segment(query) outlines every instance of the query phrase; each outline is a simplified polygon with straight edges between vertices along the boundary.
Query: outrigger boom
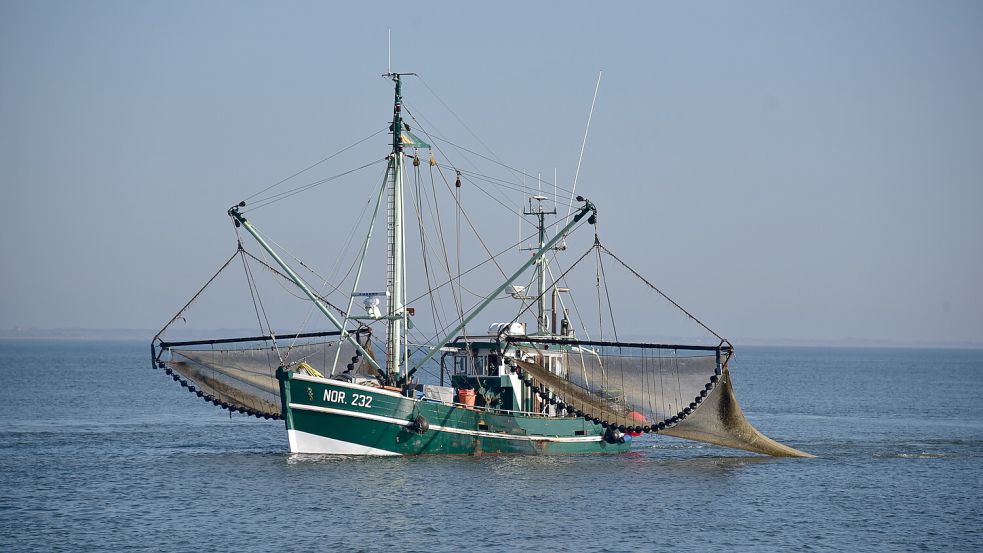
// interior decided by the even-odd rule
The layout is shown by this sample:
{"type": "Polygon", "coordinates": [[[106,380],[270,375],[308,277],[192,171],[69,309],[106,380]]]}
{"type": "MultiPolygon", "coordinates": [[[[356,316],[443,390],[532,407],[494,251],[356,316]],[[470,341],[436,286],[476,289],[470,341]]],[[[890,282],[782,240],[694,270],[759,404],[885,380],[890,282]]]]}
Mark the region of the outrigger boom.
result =
{"type": "Polygon", "coordinates": [[[237,226],[242,226],[276,262],[284,271],[291,281],[302,290],[315,305],[341,333],[341,337],[349,342],[364,358],[375,370],[381,370],[380,366],[345,327],[328,309],[321,300],[291,268],[268,244],[248,220],[242,214],[238,209],[245,206],[245,202],[241,202],[227,211],[237,226]]]}

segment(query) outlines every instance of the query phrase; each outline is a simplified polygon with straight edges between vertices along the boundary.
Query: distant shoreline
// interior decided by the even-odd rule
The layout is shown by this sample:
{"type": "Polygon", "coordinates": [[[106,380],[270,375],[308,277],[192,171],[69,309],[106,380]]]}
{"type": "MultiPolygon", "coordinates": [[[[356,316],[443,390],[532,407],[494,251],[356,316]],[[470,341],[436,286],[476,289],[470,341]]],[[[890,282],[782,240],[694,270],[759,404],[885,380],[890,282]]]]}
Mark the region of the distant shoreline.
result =
{"type": "MultiPolygon", "coordinates": [[[[843,348],[889,348],[912,349],[983,349],[983,342],[909,342],[897,340],[847,338],[836,340],[817,340],[782,338],[771,339],[755,338],[734,338],[730,340],[738,349],[742,346],[758,347],[843,348]]],[[[25,340],[97,341],[150,342],[158,332],[145,329],[91,329],[69,328],[43,329],[35,328],[0,329],[0,341],[25,340]]],[[[170,339],[192,339],[207,336],[224,337],[257,335],[256,329],[243,329],[217,329],[189,330],[168,334],[170,339]]],[[[660,337],[656,341],[664,342],[668,340],[677,343],[700,343],[706,341],[687,337],[660,337]]],[[[632,340],[651,341],[640,336],[623,336],[621,340],[632,340]]]]}

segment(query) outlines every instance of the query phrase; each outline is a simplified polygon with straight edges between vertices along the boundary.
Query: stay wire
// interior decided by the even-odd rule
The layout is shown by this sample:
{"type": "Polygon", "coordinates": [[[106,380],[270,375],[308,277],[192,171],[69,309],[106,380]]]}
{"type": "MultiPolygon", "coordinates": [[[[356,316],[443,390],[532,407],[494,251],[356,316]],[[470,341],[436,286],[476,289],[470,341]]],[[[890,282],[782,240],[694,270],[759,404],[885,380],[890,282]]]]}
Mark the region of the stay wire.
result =
{"type": "MultiPolygon", "coordinates": [[[[256,230],[257,234],[263,235],[264,239],[275,246],[312,274],[320,279],[324,282],[328,282],[327,278],[321,275],[297,256],[292,253],[283,246],[270,237],[256,230]]],[[[332,287],[328,294],[333,294],[338,290],[354,269],[358,260],[354,260],[339,284],[332,287]]],[[[287,292],[296,297],[303,299],[304,298],[291,292],[287,292]]],[[[269,264],[264,262],[263,264],[276,272],[269,264]]],[[[345,312],[332,305],[336,309],[337,309],[343,314],[345,312]]],[[[306,284],[308,282],[298,275],[306,284]]],[[[320,286],[323,290],[324,285],[320,286]]]]}
{"type": "MultiPolygon", "coordinates": [[[[501,188],[509,189],[509,187],[496,182],[496,179],[464,170],[458,170],[452,165],[442,164],[438,163],[434,165],[439,169],[444,168],[453,170],[459,173],[463,177],[462,181],[470,184],[494,201],[510,212],[518,216],[523,216],[522,212],[516,207],[507,205],[496,196],[492,194],[479,185],[477,181],[483,181],[501,188]]],[[[518,190],[512,187],[511,190],[526,193],[526,191],[518,190]]]]}
{"type": "MultiPolygon", "coordinates": [[[[292,282],[291,278],[263,260],[244,250],[243,253],[253,259],[266,269],[285,280],[292,282]]],[[[318,299],[336,311],[343,316],[345,315],[345,311],[331,302],[322,294],[317,295],[318,299]]],[[[309,299],[304,297],[295,295],[299,299],[309,299]]]]}
{"type": "MultiPolygon", "coordinates": [[[[436,135],[427,134],[432,140],[444,142],[456,148],[501,166],[519,175],[533,179],[541,180],[540,175],[532,175],[520,169],[512,167],[498,160],[489,158],[468,148],[455,143],[454,142],[436,135]]],[[[507,181],[486,175],[482,175],[490,178],[494,178],[502,182],[528,189],[529,192],[537,192],[538,190],[534,189],[519,182],[507,181]]],[[[573,193],[572,191],[546,179],[542,179],[542,183],[548,185],[555,185],[558,191],[573,193]]]]}
{"type": "MultiPolygon", "coordinates": [[[[240,251],[244,269],[257,318],[258,323],[261,335],[263,332],[263,319],[265,319],[267,330],[272,342],[272,349],[276,354],[282,366],[284,361],[277,347],[276,340],[266,312],[253,276],[246,259],[245,250],[240,251]],[[262,311],[262,320],[260,317],[260,311],[262,311]]],[[[265,354],[267,358],[267,363],[271,378],[273,374],[273,369],[269,354],[269,350],[265,350],[265,354]]]]}
{"type": "MultiPolygon", "coordinates": [[[[453,280],[453,276],[443,230],[443,225],[440,224],[440,214],[434,177],[433,170],[431,166],[430,171],[431,190],[433,197],[433,208],[435,212],[435,218],[438,234],[440,240],[444,263],[448,279],[453,280]]],[[[459,291],[456,291],[452,285],[451,290],[456,310],[461,313],[463,300],[460,297],[459,291]]],[[[431,292],[436,289],[431,289],[431,292]]]]}
{"type": "MultiPolygon", "coordinates": [[[[437,303],[432,292],[432,283],[430,271],[430,252],[426,235],[424,218],[422,212],[423,196],[420,183],[421,179],[419,167],[414,164],[414,188],[413,186],[414,199],[413,203],[417,218],[420,236],[423,264],[427,286],[428,294],[430,301],[432,318],[435,327],[442,326],[442,322],[437,322],[441,319],[437,309],[437,303]]],[[[442,304],[440,309],[443,310],[442,304]]]]}
{"type": "Polygon", "coordinates": [[[619,341],[617,326],[613,311],[610,294],[603,263],[600,253],[600,248],[598,251],[598,264],[600,269],[600,273],[604,288],[612,329],[615,341],[619,341]]]}
{"type": "MultiPolygon", "coordinates": [[[[607,281],[600,250],[598,247],[597,255],[600,272],[604,287],[604,291],[608,307],[609,316],[611,321],[612,331],[616,342],[620,341],[617,328],[617,322],[615,319],[609,290],[608,281],[607,281]]],[[[624,368],[622,365],[621,370],[621,388],[624,394],[625,387],[624,382],[624,368]]],[[[599,246],[600,244],[595,233],[595,245],[599,246]]],[[[643,383],[644,381],[644,372],[643,374],[643,383]]]]}
{"type": "MultiPolygon", "coordinates": [[[[460,216],[463,215],[465,220],[478,240],[482,247],[489,256],[493,255],[486,244],[469,216],[461,203],[460,196],[460,188],[455,187],[454,191],[451,190],[450,185],[443,173],[438,165],[438,171],[448,191],[454,196],[457,207],[457,224],[456,229],[458,234],[457,238],[458,260],[458,270],[460,273],[460,216]]],[[[506,273],[493,256],[492,258],[493,262],[503,277],[507,278],[506,273]]]]}
{"type": "Polygon", "coordinates": [[[187,311],[190,307],[223,271],[232,263],[242,250],[241,242],[238,242],[236,251],[229,258],[209,280],[198,291],[170,320],[157,334],[152,341],[158,340],[171,325],[187,311]]]}
{"type": "MultiPolygon", "coordinates": [[[[538,234],[531,234],[528,236],[522,237],[521,240],[510,245],[492,257],[498,258],[509,252],[527,240],[530,240],[538,234]]],[[[465,276],[492,261],[491,257],[478,263],[461,273],[460,277],[465,276]]],[[[443,287],[453,283],[455,279],[451,278],[434,288],[434,291],[441,289],[443,287]]],[[[587,222],[586,220],[578,224],[571,232],[571,234],[587,222]]],[[[425,294],[413,298],[409,303],[417,301],[425,296],[425,294]]],[[[554,226],[559,223],[555,223],[549,226],[554,226]]]]}
{"type": "MultiPolygon", "coordinates": [[[[580,322],[586,338],[590,341],[590,333],[586,325],[586,321],[582,315],[577,304],[575,295],[570,294],[570,299],[577,317],[580,322]]],[[[561,282],[565,288],[572,289],[569,285],[565,278],[561,280],[553,277],[552,271],[547,264],[547,271],[554,283],[561,282]]],[[[556,258],[555,255],[550,261],[556,264],[558,268],[562,273],[563,267],[556,258]]],[[[563,301],[562,296],[558,296],[562,308],[565,310],[565,302],[563,301]]]]}
{"type": "Polygon", "coordinates": [[[675,301],[631,267],[629,266],[612,252],[603,245],[598,246],[608,255],[614,259],[649,287],[682,312],[723,343],[729,344],[729,341],[724,338],[711,329],[704,323],[675,301]]]}
{"type": "Polygon", "coordinates": [[[340,173],[288,190],[260,199],[253,203],[246,209],[242,211],[243,213],[259,209],[319,186],[380,163],[387,161],[386,157],[372,161],[350,170],[340,173]]]}
{"type": "MultiPolygon", "coordinates": [[[[431,142],[431,148],[436,150],[440,156],[448,160],[452,159],[443,150],[430,132],[419,122],[411,111],[409,106],[406,106],[406,112],[410,117],[418,126],[418,130],[424,134],[431,142]]],[[[465,172],[476,175],[481,175],[476,164],[468,156],[462,156],[474,170],[473,174],[454,165],[444,166],[454,170],[464,175],[465,172]]],[[[519,206],[509,199],[510,202],[513,203],[514,208],[505,207],[511,211],[517,212],[519,206]]],[[[440,167],[442,166],[434,160],[434,165],[440,167]]],[[[500,200],[496,199],[497,202],[504,206],[500,200]]],[[[495,177],[486,176],[486,178],[491,179],[495,177]]],[[[510,182],[502,180],[501,182],[510,182]]]]}
{"type": "MultiPolygon", "coordinates": [[[[359,256],[353,256],[352,261],[344,275],[338,280],[338,284],[332,287],[326,294],[325,290],[330,284],[330,280],[337,278],[339,270],[343,266],[341,262],[353,242],[357,230],[360,226],[376,196],[374,188],[368,195],[359,214],[333,264],[334,268],[331,273],[330,277],[324,277],[305,264],[294,256],[296,260],[309,271],[321,280],[318,295],[327,305],[332,305],[322,298],[327,294],[332,294],[339,291],[341,286],[346,282],[358,264],[359,256]]],[[[316,306],[311,305],[304,323],[304,327],[312,316],[316,306]]],[[[385,186],[389,173],[388,164],[382,178],[382,185],[385,186]]],[[[355,321],[358,328],[366,328],[362,322],[355,321]]],[[[344,317],[348,317],[347,312],[337,308],[344,317]]],[[[339,347],[344,338],[339,337],[338,343],[339,347]]],[[[374,219],[369,222],[369,228],[374,224],[374,219]]]]}
{"type": "MultiPolygon", "coordinates": [[[[498,161],[488,160],[495,162],[513,172],[513,176],[516,176],[517,170],[503,163],[498,156],[467,124],[436,92],[423,78],[418,76],[419,80],[438,101],[475,139],[480,144],[498,161]]],[[[472,153],[481,157],[485,157],[475,152],[472,153]]]]}
{"type": "Polygon", "coordinates": [[[487,150],[496,158],[499,158],[490,147],[481,139],[479,135],[472,130],[467,124],[436,92],[426,81],[422,76],[417,75],[418,78],[425,87],[438,101],[444,108],[448,110],[461,125],[487,150]]]}
{"type": "MultiPolygon", "coordinates": [[[[556,280],[562,279],[582,261],[598,246],[592,245],[575,261],[569,266],[567,270],[562,273],[556,280]]],[[[537,304],[540,299],[544,297],[547,292],[543,290],[537,297],[533,298],[527,306],[520,310],[520,311],[512,320],[509,324],[516,322],[525,312],[530,310],[532,306],[537,304]]]]}
{"type": "MultiPolygon", "coordinates": [[[[598,311],[599,335],[602,342],[604,338],[603,312],[600,288],[601,280],[599,262],[595,268],[595,284],[597,301],[598,311]]],[[[596,253],[598,261],[599,261],[600,257],[599,249],[596,253]]],[[[595,241],[595,250],[597,245],[595,241]]]]}
{"type": "Polygon", "coordinates": [[[350,149],[355,147],[365,142],[386,131],[389,127],[385,127],[375,132],[367,137],[356,142],[320,160],[297,172],[247,197],[244,201],[248,201],[255,197],[268,191],[293,178],[302,174],[350,149]]]}
{"type": "MultiPolygon", "coordinates": [[[[479,301],[472,305],[466,310],[463,311],[460,318],[453,321],[446,327],[438,330],[433,339],[436,339],[440,335],[444,334],[451,325],[458,323],[464,319],[464,314],[469,313],[479,305],[480,305],[481,301],[479,301]]],[[[591,249],[593,249],[593,245],[590,250],[589,248],[583,256],[574,263],[574,265],[569,268],[567,272],[573,269],[576,264],[580,262],[586,255],[590,253],[591,249]]],[[[520,312],[511,322],[514,322],[526,311],[535,303],[530,303],[530,305],[525,309],[520,312]]],[[[581,226],[587,222],[583,220],[579,225],[572,230],[574,231],[581,226]]],[[[468,272],[475,269],[479,266],[483,264],[488,261],[486,261],[468,270],[468,272]]],[[[503,299],[509,296],[504,296],[501,298],[496,299],[503,299]]],[[[504,253],[509,250],[506,250],[501,253],[504,253]]],[[[511,250],[514,245],[509,248],[511,250]]],[[[462,335],[464,335],[466,339],[466,333],[462,335]]],[[[484,299],[482,297],[482,302],[484,299]]],[[[563,276],[565,276],[565,272],[563,276]]],[[[468,273],[463,273],[466,274],[468,273]]]]}
{"type": "MultiPolygon", "coordinates": [[[[373,194],[370,194],[368,199],[365,203],[336,258],[333,264],[335,268],[331,273],[330,279],[336,278],[337,274],[341,267],[341,261],[351,245],[355,235],[365,216],[372,201],[373,194]]],[[[320,278],[322,282],[319,287],[317,294],[319,298],[323,296],[325,288],[329,286],[329,279],[321,276],[305,265],[308,270],[320,278]]],[[[340,287],[347,279],[355,267],[357,260],[354,259],[347,272],[329,294],[337,291],[340,287]]],[[[300,332],[304,331],[311,319],[317,306],[312,303],[300,328],[300,332]]],[[[287,349],[286,357],[289,357],[291,350],[297,342],[298,338],[294,337],[287,349]]],[[[281,282],[281,287],[290,294],[299,298],[301,297],[288,290],[281,282]]],[[[339,338],[339,343],[342,339],[343,338],[339,338]]]]}

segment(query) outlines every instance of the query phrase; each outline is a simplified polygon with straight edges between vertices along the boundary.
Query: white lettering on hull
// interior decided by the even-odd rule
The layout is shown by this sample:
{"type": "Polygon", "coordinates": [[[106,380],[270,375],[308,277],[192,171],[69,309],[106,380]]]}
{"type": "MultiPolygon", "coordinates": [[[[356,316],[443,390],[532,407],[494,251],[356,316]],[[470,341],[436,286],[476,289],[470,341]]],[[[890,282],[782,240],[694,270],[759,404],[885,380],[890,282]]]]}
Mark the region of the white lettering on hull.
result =
{"type": "Polygon", "coordinates": [[[346,392],[338,390],[329,389],[325,389],[323,399],[323,401],[333,403],[345,403],[346,392]]]}
{"type": "MultiPolygon", "coordinates": [[[[346,404],[346,392],[332,389],[325,389],[323,396],[323,401],[329,403],[335,403],[346,404]]],[[[370,410],[373,397],[365,394],[353,393],[351,400],[350,405],[354,406],[363,407],[370,410]]]]}

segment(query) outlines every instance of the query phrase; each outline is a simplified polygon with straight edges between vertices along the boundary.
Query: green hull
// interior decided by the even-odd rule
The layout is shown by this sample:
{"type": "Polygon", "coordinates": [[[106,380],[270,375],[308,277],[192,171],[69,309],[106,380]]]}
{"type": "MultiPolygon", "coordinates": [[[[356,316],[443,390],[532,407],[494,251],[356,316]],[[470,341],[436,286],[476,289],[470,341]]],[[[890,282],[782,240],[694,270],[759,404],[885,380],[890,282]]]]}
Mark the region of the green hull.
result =
{"type": "Polygon", "coordinates": [[[280,394],[291,452],[298,453],[369,455],[406,455],[439,454],[464,455],[509,454],[621,453],[630,450],[630,443],[609,443],[603,438],[604,430],[601,426],[576,417],[548,417],[523,414],[495,412],[411,398],[377,388],[280,371],[280,394]]]}

